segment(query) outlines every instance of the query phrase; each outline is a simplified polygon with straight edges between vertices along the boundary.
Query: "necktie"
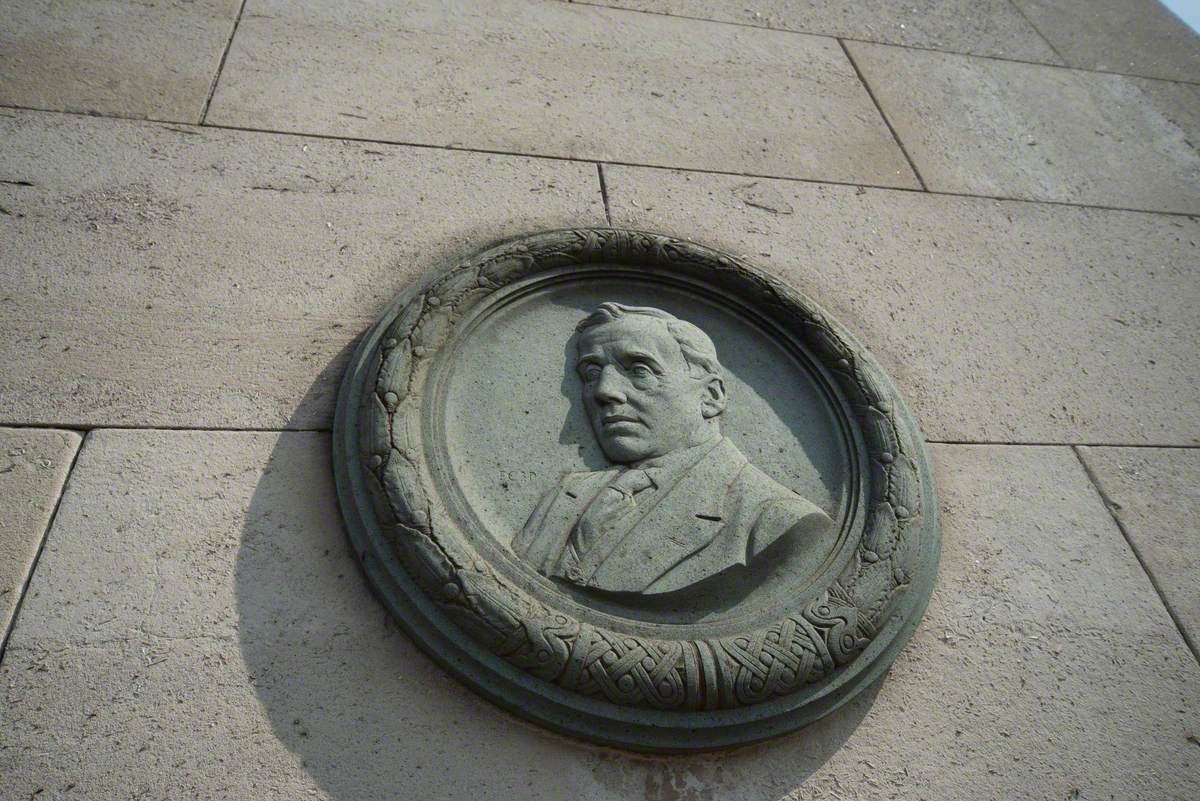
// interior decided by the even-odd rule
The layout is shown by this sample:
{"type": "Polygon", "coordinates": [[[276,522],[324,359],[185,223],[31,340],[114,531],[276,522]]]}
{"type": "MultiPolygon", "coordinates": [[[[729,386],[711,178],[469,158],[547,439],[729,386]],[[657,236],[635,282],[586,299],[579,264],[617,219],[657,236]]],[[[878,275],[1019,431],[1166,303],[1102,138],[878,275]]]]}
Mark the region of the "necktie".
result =
{"type": "Polygon", "coordinates": [[[655,485],[644,469],[630,469],[623,472],[594,499],[580,519],[571,536],[571,542],[580,560],[593,549],[608,541],[611,535],[627,530],[639,510],[635,495],[655,485]]]}

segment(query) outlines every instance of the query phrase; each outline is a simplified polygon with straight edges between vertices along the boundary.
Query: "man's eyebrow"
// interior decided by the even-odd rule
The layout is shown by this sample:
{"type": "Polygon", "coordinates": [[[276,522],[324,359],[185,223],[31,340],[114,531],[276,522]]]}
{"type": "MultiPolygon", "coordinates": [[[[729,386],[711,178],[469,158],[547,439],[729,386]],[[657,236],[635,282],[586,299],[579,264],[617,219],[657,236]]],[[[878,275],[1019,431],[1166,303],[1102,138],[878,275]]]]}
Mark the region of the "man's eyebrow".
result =
{"type": "Polygon", "coordinates": [[[592,353],[586,354],[579,357],[576,363],[576,367],[577,369],[588,364],[600,364],[603,360],[599,355],[592,353]]]}
{"type": "Polygon", "coordinates": [[[637,349],[622,350],[621,356],[626,359],[647,361],[657,365],[661,365],[660,360],[651,353],[637,349]]]}

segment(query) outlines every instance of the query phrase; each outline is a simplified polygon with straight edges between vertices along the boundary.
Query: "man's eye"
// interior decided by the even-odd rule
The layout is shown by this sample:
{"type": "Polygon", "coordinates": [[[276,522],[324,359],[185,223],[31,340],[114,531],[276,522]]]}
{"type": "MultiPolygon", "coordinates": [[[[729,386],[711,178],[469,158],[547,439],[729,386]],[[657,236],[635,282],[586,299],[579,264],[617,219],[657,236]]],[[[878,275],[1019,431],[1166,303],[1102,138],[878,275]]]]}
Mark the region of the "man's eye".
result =
{"type": "Polygon", "coordinates": [[[597,380],[602,372],[598,366],[592,365],[584,368],[582,371],[583,380],[590,382],[597,380]]]}
{"type": "Polygon", "coordinates": [[[629,369],[631,374],[642,377],[647,377],[653,374],[653,372],[649,366],[641,362],[634,362],[629,369]]]}

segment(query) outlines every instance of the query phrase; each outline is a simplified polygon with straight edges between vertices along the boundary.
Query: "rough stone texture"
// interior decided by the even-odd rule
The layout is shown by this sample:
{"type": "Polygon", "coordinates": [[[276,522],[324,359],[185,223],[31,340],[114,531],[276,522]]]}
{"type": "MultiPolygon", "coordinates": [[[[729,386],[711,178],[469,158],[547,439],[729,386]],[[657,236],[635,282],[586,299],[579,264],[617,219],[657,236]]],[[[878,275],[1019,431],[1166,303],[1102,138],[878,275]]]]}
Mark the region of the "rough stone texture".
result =
{"type": "Polygon", "coordinates": [[[937,440],[1189,444],[1200,442],[1200,379],[1195,368],[1200,336],[1193,322],[1200,302],[1200,223],[1180,217],[745,178],[608,166],[604,169],[614,224],[697,238],[771,270],[815,299],[864,341],[899,385],[929,437],[937,440]]]}
{"type": "Polygon", "coordinates": [[[1057,64],[1063,63],[1032,25],[1006,0],[911,0],[902,3],[891,0],[865,0],[853,4],[831,0],[760,0],[750,3],[721,0],[595,0],[592,4],[745,24],[755,26],[948,51],[1057,64]]]}
{"type": "MultiPolygon", "coordinates": [[[[933,446],[946,535],[940,585],[920,631],[886,680],[825,721],[782,741],[705,757],[646,759],[575,743],[531,727],[466,691],[417,651],[372,598],[345,544],[329,478],[328,437],[311,433],[155,432],[91,433],[0,664],[0,798],[540,798],[769,801],[821,799],[1198,799],[1200,670],[1069,447],[933,446]]],[[[347,348],[390,297],[422,271],[503,236],[605,219],[594,165],[0,110],[0,423],[324,427],[347,348]]],[[[997,0],[847,7],[843,18],[820,17],[827,6],[661,0],[664,10],[751,23],[739,26],[568,4],[382,3],[349,9],[251,0],[222,79],[215,118],[250,127],[287,124],[316,134],[413,139],[436,144],[912,186],[916,183],[835,41],[753,25],[827,29],[848,37],[1051,62],[997,0]]],[[[605,166],[614,223],[656,228],[739,252],[800,286],[859,334],[886,366],[936,439],[1200,445],[1197,219],[605,166]]],[[[1197,213],[1200,86],[851,43],[851,51],[932,188],[1197,213]]],[[[0,103],[196,121],[236,14],[236,2],[19,3],[0,22],[0,103]]],[[[1173,608],[1195,640],[1195,450],[1080,449],[1173,608]]],[[[1014,0],[1071,66],[1197,82],[1195,39],[1144,0],[1014,0]]],[[[25,472],[0,473],[6,532],[44,496],[6,485],[25,472]]]]}
{"type": "Polygon", "coordinates": [[[1014,5],[1019,8],[1070,66],[1178,80],[1200,81],[1200,37],[1157,0],[1013,0],[1014,5]]]}
{"type": "Polygon", "coordinates": [[[1200,725],[1200,673],[1070,448],[934,446],[946,533],[941,577],[925,622],[886,680],[833,716],[791,737],[723,754],[669,759],[642,758],[569,741],[520,722],[466,691],[429,662],[391,623],[369,591],[343,541],[329,473],[327,436],[313,433],[97,432],[79,460],[0,671],[6,691],[0,710],[0,797],[63,796],[89,797],[288,798],[417,798],[652,799],[1101,798],[1188,799],[1200,792],[1194,738],[1200,725]]]}
{"type": "Polygon", "coordinates": [[[1200,556],[1198,552],[1200,526],[1200,449],[1086,448],[1080,448],[1080,454],[1144,562],[1193,643],[1200,643],[1200,556]]]}
{"type": "Polygon", "coordinates": [[[453,152],[10,111],[0,115],[0,295],[0,423],[209,427],[327,427],[344,360],[353,341],[403,285],[433,266],[503,237],[532,230],[605,221],[595,166],[525,158],[453,152]]]}
{"type": "Polygon", "coordinates": [[[73,457],[81,442],[81,436],[72,431],[0,428],[0,497],[0,645],[8,630],[34,560],[64,483],[73,457]]]}
{"type": "Polygon", "coordinates": [[[1193,144],[1200,141],[1200,87],[1183,84],[853,42],[848,49],[930,190],[1190,213],[1200,212],[1200,155],[1193,144]]]}
{"type": "Polygon", "coordinates": [[[437,0],[400,6],[379,0],[349,10],[319,0],[249,0],[208,116],[215,123],[458,147],[913,187],[918,186],[907,163],[836,40],[556,2],[437,0]]]}
{"type": "Polygon", "coordinates": [[[66,0],[11,0],[4,5],[4,23],[0,27],[0,104],[183,122],[199,122],[240,5],[240,0],[123,0],[85,3],[66,0]]]}

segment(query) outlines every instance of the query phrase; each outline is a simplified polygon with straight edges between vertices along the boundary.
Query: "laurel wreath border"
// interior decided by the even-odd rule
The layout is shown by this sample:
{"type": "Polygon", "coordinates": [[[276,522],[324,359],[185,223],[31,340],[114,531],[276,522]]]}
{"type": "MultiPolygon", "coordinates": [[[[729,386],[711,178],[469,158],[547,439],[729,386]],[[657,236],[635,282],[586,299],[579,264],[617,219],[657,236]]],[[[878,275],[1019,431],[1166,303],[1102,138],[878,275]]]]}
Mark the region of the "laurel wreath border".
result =
{"type": "Polygon", "coordinates": [[[502,243],[450,269],[401,308],[391,310],[378,325],[387,328],[369,356],[361,404],[352,422],[358,427],[358,459],[379,526],[403,567],[427,598],[469,637],[517,668],[571,692],[623,706],[675,711],[738,709],[792,693],[828,679],[858,657],[882,628],[919,570],[926,519],[923,450],[898,418],[903,404],[873,361],[811,301],[779,281],[726,254],[673,237],[625,229],[583,228],[543,233],[502,243]],[[737,294],[763,313],[783,322],[834,378],[848,401],[868,452],[867,520],[853,557],[829,587],[805,607],[764,627],[729,637],[689,640],[655,639],[618,632],[580,620],[537,599],[493,570],[436,503],[420,434],[421,388],[433,358],[463,314],[496,289],[548,270],[598,263],[615,263],[680,272],[737,294]]]}

